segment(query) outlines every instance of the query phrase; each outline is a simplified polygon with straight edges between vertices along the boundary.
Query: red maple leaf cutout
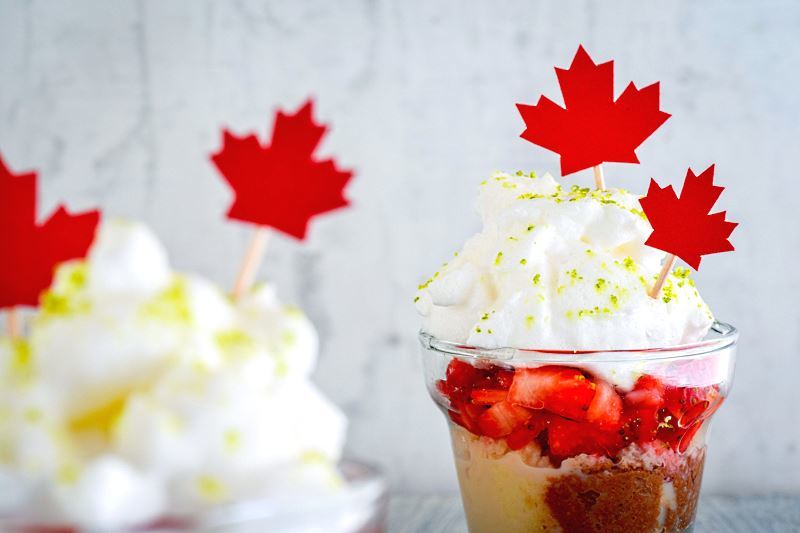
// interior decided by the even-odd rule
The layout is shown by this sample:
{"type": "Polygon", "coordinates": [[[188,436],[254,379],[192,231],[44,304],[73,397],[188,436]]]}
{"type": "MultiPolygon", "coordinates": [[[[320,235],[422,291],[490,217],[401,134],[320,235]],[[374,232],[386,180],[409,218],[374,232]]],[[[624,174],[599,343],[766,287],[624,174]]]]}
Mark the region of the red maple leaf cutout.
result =
{"type": "Polygon", "coordinates": [[[61,262],[84,257],[93,241],[100,216],[99,211],[94,210],[72,216],[62,205],[42,224],[36,223],[37,201],[37,175],[33,172],[15,175],[7,168],[0,156],[0,249],[4,258],[0,265],[0,308],[4,308],[23,305],[36,306],[41,292],[50,286],[56,265],[61,262]]]}
{"type": "Polygon", "coordinates": [[[224,129],[223,147],[211,159],[234,191],[235,199],[228,212],[228,218],[274,228],[302,240],[306,234],[309,220],[316,215],[347,206],[348,202],[343,195],[343,190],[353,172],[338,169],[333,159],[317,160],[313,155],[327,128],[313,120],[313,102],[309,100],[293,115],[278,111],[275,118],[271,142],[264,147],[253,133],[240,138],[224,129]]]}
{"type": "Polygon", "coordinates": [[[640,199],[641,206],[653,228],[652,233],[645,244],[677,256],[697,270],[703,255],[735,250],[728,239],[737,224],[725,220],[726,212],[708,214],[725,188],[713,184],[714,164],[697,176],[689,169],[685,178],[680,197],[677,197],[672,185],[662,188],[652,179],[646,196],[640,199]]]}
{"type": "Polygon", "coordinates": [[[561,172],[563,176],[607,162],[640,163],[634,150],[672,115],[659,110],[659,82],[638,90],[632,81],[614,102],[613,61],[596,65],[581,45],[568,69],[555,68],[564,101],[564,108],[542,95],[536,105],[516,104],[527,127],[520,137],[561,155],[561,172]]]}

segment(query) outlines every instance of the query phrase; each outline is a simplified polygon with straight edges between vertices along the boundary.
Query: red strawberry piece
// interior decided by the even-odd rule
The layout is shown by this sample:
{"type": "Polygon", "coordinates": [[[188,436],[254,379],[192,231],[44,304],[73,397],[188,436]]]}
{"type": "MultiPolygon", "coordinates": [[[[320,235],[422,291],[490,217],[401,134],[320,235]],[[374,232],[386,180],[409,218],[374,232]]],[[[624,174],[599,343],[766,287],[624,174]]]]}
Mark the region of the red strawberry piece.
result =
{"type": "Polygon", "coordinates": [[[478,425],[482,434],[494,438],[505,437],[524,425],[531,415],[529,410],[506,401],[501,401],[482,413],[478,419],[478,425]]]}
{"type": "Polygon", "coordinates": [[[469,398],[469,394],[474,385],[474,383],[480,376],[480,371],[470,364],[454,358],[449,364],[446,371],[446,390],[444,393],[450,400],[453,404],[467,401],[469,398]]]}
{"type": "Polygon", "coordinates": [[[473,404],[468,401],[459,406],[461,418],[463,422],[463,426],[474,434],[480,435],[482,434],[479,422],[480,417],[487,411],[483,406],[473,404]]]}
{"type": "Polygon", "coordinates": [[[557,366],[547,366],[537,368],[517,369],[509,393],[509,401],[533,409],[544,409],[571,419],[578,420],[585,419],[587,409],[595,394],[595,385],[590,381],[579,371],[573,368],[557,366]]]}
{"type": "Polygon", "coordinates": [[[612,385],[604,381],[597,381],[595,394],[586,412],[586,421],[597,425],[605,429],[619,429],[623,408],[622,398],[617,394],[612,385]]]}
{"type": "Polygon", "coordinates": [[[696,434],[702,426],[702,422],[697,422],[686,431],[680,438],[678,445],[678,452],[683,453],[687,450],[693,439],[696,434]]]}
{"type": "Polygon", "coordinates": [[[452,410],[448,410],[448,415],[451,420],[455,423],[463,427],[466,427],[461,416],[458,412],[452,410]]]}
{"type": "Polygon", "coordinates": [[[678,426],[682,428],[688,427],[704,415],[709,405],[709,401],[703,400],[688,408],[680,417],[677,422],[678,426]]]}
{"type": "Polygon", "coordinates": [[[514,450],[518,450],[525,447],[537,437],[538,432],[535,430],[528,429],[525,425],[509,434],[506,440],[509,449],[514,450]]]}
{"type": "Polygon", "coordinates": [[[681,427],[687,427],[697,420],[703,420],[711,416],[719,406],[723,399],[718,386],[714,385],[706,387],[667,387],[665,394],[665,406],[676,419],[681,427]]]}
{"type": "Polygon", "coordinates": [[[458,359],[453,359],[449,364],[446,371],[446,377],[448,384],[452,387],[471,388],[474,382],[479,377],[479,370],[470,364],[458,359]]]}
{"type": "Polygon", "coordinates": [[[623,415],[624,419],[622,431],[627,443],[644,443],[654,441],[660,422],[658,416],[658,409],[650,407],[633,407],[625,410],[623,415]]]}
{"type": "Polygon", "coordinates": [[[511,370],[500,368],[495,375],[494,379],[498,387],[504,389],[509,389],[513,381],[514,376],[515,372],[511,370]]]}
{"type": "Polygon", "coordinates": [[[637,381],[633,389],[625,395],[625,401],[627,404],[639,407],[659,407],[662,403],[664,399],[665,388],[663,383],[658,379],[652,376],[646,375],[642,375],[637,381]]]}
{"type": "Polygon", "coordinates": [[[615,431],[603,431],[590,424],[582,423],[555,417],[550,424],[548,431],[548,443],[551,454],[557,458],[565,458],[584,453],[589,454],[598,454],[613,455],[621,449],[623,444],[620,434],[615,431]]]}
{"type": "Polygon", "coordinates": [[[477,404],[491,405],[506,400],[509,391],[500,389],[473,389],[470,395],[473,402],[477,404]]]}

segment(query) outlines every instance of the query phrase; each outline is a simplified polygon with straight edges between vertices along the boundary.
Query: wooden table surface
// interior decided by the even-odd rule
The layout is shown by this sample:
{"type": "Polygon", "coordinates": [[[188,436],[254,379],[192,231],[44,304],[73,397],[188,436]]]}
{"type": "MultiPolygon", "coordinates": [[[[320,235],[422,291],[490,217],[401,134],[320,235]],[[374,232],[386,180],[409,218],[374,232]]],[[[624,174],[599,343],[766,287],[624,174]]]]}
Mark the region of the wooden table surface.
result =
{"type": "MultiPolygon", "coordinates": [[[[732,496],[702,496],[694,531],[700,533],[800,533],[800,494],[794,495],[732,496]]],[[[418,496],[402,495],[393,497],[390,502],[388,528],[389,533],[467,533],[466,525],[461,503],[457,496],[418,496]]]]}

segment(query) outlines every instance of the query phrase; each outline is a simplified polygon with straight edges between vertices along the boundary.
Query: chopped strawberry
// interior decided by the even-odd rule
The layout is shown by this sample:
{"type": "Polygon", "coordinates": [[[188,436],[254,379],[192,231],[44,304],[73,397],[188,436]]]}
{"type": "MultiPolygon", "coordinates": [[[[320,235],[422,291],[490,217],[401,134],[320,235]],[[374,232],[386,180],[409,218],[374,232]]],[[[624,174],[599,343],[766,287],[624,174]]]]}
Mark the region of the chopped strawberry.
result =
{"type": "Polygon", "coordinates": [[[453,405],[461,403],[468,400],[470,392],[474,385],[480,374],[479,370],[470,364],[454,358],[449,364],[446,371],[446,378],[443,384],[437,385],[437,389],[450,400],[453,405]]]}
{"type": "Polygon", "coordinates": [[[617,394],[612,385],[604,381],[597,381],[595,394],[589,405],[586,415],[586,420],[605,429],[619,429],[623,407],[622,398],[617,394]]]}
{"type": "Polygon", "coordinates": [[[499,388],[503,389],[508,390],[512,384],[515,373],[514,370],[501,368],[497,370],[494,378],[499,388]]]}
{"type": "Polygon", "coordinates": [[[509,401],[533,409],[544,409],[574,420],[582,420],[586,418],[586,412],[595,394],[595,385],[590,381],[579,371],[573,368],[557,366],[545,366],[545,367],[522,369],[517,370],[509,392],[509,401]]]}
{"type": "Polygon", "coordinates": [[[551,454],[557,458],[571,457],[583,453],[613,455],[622,448],[623,442],[619,433],[615,431],[604,431],[590,424],[582,423],[555,417],[550,424],[548,431],[548,442],[551,454]]]}
{"type": "Polygon", "coordinates": [[[655,438],[660,423],[659,418],[658,409],[650,407],[629,407],[624,410],[622,433],[627,444],[652,442],[655,438]]]}
{"type": "Polygon", "coordinates": [[[479,435],[481,434],[479,423],[480,417],[487,411],[483,406],[475,405],[468,401],[461,405],[460,414],[466,428],[473,433],[479,435]]]}
{"type": "Polygon", "coordinates": [[[658,379],[649,375],[643,375],[637,381],[632,391],[628,392],[625,396],[625,403],[638,407],[659,407],[662,403],[664,399],[664,384],[658,379]]]}
{"type": "Polygon", "coordinates": [[[701,420],[711,416],[721,403],[722,398],[717,385],[705,387],[667,387],[665,393],[665,406],[676,419],[680,427],[687,427],[697,420],[701,420]]]}
{"type": "Polygon", "coordinates": [[[477,404],[491,405],[506,400],[508,394],[508,390],[496,389],[473,389],[470,395],[473,402],[477,404]]]}
{"type": "Polygon", "coordinates": [[[709,403],[707,400],[703,400],[690,407],[678,418],[677,423],[679,427],[684,428],[688,427],[703,416],[709,407],[709,403]]]}
{"type": "Polygon", "coordinates": [[[525,426],[523,426],[509,434],[506,440],[509,449],[514,450],[518,450],[525,447],[537,437],[538,433],[537,431],[529,429],[525,426]]]}
{"type": "Polygon", "coordinates": [[[458,359],[453,359],[449,364],[446,371],[446,377],[448,384],[453,387],[471,388],[478,375],[479,371],[472,365],[458,359]]]}
{"type": "Polygon", "coordinates": [[[678,452],[683,453],[687,450],[693,439],[696,434],[702,426],[702,422],[697,422],[692,426],[685,431],[685,432],[680,438],[678,446],[678,452]]]}
{"type": "Polygon", "coordinates": [[[501,401],[482,413],[478,419],[478,424],[481,434],[494,438],[505,437],[524,425],[531,415],[529,410],[506,401],[501,401]]]}
{"type": "Polygon", "coordinates": [[[461,416],[458,412],[452,410],[448,410],[447,412],[450,419],[457,424],[463,427],[465,427],[465,425],[461,416]]]}

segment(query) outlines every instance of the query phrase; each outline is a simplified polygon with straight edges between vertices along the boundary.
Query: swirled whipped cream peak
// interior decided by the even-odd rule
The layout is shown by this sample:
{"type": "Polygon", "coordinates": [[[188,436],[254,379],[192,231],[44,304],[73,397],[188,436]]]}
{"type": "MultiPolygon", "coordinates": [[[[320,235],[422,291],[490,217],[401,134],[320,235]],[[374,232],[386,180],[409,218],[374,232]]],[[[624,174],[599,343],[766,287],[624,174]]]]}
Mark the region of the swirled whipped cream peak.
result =
{"type": "Polygon", "coordinates": [[[658,299],[653,299],[646,293],[657,277],[665,254],[644,244],[652,230],[639,205],[639,197],[621,189],[594,190],[575,185],[570,187],[560,185],[548,174],[497,172],[480,184],[479,208],[484,228],[421,286],[415,298],[415,306],[423,318],[423,331],[441,339],[486,348],[505,347],[562,350],[598,350],[664,347],[695,341],[705,336],[714,318],[700,296],[686,268],[677,268],[670,274],[658,299]]]}
{"type": "Polygon", "coordinates": [[[145,523],[163,515],[185,515],[221,503],[266,496],[281,501],[334,491],[342,481],[335,467],[343,446],[346,424],[343,414],[312,385],[309,375],[315,364],[318,343],[315,329],[300,310],[280,304],[271,285],[259,285],[235,303],[215,285],[200,277],[171,271],[164,248],[147,228],[132,221],[105,221],[86,260],[61,264],[51,287],[43,294],[26,339],[0,338],[0,516],[11,515],[98,529],[117,529],[145,523]]]}

